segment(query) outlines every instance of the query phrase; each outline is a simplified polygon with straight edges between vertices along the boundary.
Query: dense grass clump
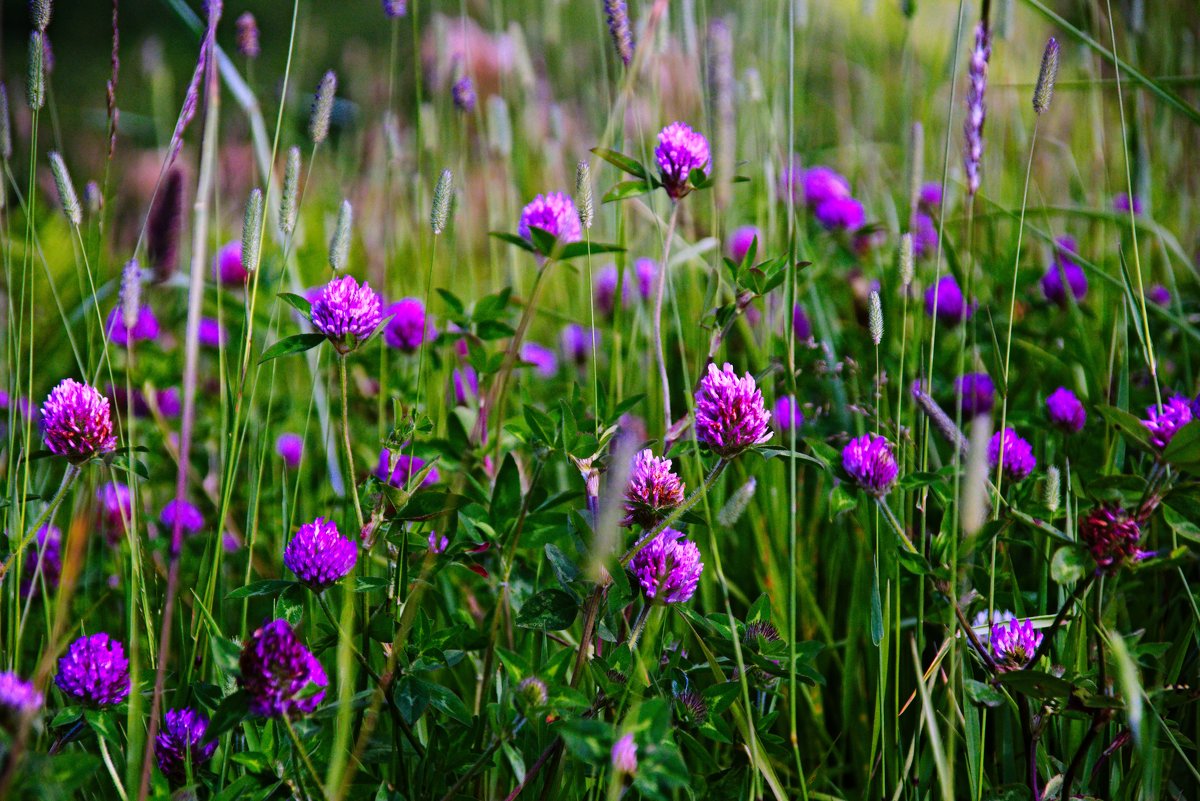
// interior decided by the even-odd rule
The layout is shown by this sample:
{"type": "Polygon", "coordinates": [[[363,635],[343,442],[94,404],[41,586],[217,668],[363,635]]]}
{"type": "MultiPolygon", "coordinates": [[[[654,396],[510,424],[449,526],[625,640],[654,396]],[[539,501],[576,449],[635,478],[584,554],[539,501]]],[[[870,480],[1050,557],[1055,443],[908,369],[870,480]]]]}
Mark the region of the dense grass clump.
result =
{"type": "Polygon", "coordinates": [[[1195,798],[1199,793],[1200,396],[1196,185],[1200,126],[1194,9],[1187,3],[1047,3],[1042,0],[737,3],[600,0],[458,4],[416,1],[78,4],[35,0],[10,35],[7,83],[0,82],[0,318],[4,337],[0,377],[0,798],[61,799],[917,799],[1195,798]]]}

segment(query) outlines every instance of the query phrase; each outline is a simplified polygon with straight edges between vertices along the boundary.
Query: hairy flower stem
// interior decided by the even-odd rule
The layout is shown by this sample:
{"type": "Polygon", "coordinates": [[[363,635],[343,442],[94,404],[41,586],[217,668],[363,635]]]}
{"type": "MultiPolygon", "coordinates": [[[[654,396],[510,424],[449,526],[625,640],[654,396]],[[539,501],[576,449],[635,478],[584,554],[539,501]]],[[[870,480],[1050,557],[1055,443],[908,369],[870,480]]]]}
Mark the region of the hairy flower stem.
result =
{"type": "Polygon", "coordinates": [[[1021,695],[1017,700],[1024,743],[1025,747],[1027,764],[1027,780],[1034,799],[1040,799],[1039,782],[1038,778],[1036,752],[1037,744],[1037,738],[1033,730],[1032,721],[1031,703],[1028,697],[1021,695]]]}
{"type": "MultiPolygon", "coordinates": [[[[215,46],[209,37],[205,85],[206,110],[199,175],[196,195],[185,346],[185,362],[183,380],[183,404],[175,498],[177,502],[183,502],[186,490],[195,416],[199,345],[199,326],[202,309],[211,198],[215,181],[220,97],[215,46]]],[[[173,525],[169,555],[169,567],[158,650],[159,655],[149,722],[142,759],[142,772],[137,801],[144,801],[149,792],[155,738],[159,726],[179,578],[183,539],[182,518],[180,514],[173,525]]]]}
{"type": "Polygon", "coordinates": [[[630,651],[636,653],[637,645],[644,630],[650,613],[653,607],[653,603],[648,599],[646,599],[631,628],[627,643],[630,651]]]}
{"type": "Polygon", "coordinates": [[[874,499],[878,507],[883,513],[889,524],[907,551],[914,554],[919,552],[904,530],[902,526],[892,510],[887,504],[882,496],[875,496],[874,499]]]}
{"type": "MultiPolygon", "coordinates": [[[[281,716],[295,751],[300,757],[310,781],[323,799],[325,795],[321,788],[321,784],[308,753],[301,743],[292,723],[290,715],[285,714],[281,716]]],[[[300,784],[298,774],[296,783],[300,784]]],[[[301,793],[304,787],[300,786],[301,793]]]]}
{"type": "Polygon", "coordinates": [[[669,381],[665,359],[665,353],[662,329],[662,309],[670,252],[678,217],[679,206],[678,202],[673,202],[663,245],[663,257],[655,281],[654,292],[653,337],[663,397],[664,418],[663,425],[665,430],[670,428],[673,422],[671,410],[669,381]]]}
{"type": "MultiPolygon", "coordinates": [[[[696,490],[649,533],[644,536],[621,557],[620,564],[622,568],[628,565],[640,550],[647,545],[706,495],[729,464],[728,459],[720,458],[707,476],[702,486],[696,490]]],[[[585,604],[583,629],[570,684],[573,688],[577,685],[588,657],[588,650],[596,627],[598,614],[608,588],[612,581],[611,576],[606,573],[599,581],[585,604]]]]}

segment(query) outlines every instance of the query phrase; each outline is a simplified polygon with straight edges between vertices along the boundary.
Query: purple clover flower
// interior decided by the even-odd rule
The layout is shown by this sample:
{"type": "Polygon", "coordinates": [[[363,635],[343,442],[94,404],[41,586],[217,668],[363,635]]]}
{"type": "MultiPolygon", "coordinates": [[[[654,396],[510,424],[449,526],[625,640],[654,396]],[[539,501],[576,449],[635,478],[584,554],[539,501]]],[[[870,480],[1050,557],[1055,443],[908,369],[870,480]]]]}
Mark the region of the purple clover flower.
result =
{"type": "Polygon", "coordinates": [[[1166,307],[1170,305],[1171,297],[1169,290],[1164,286],[1160,284],[1154,284],[1146,293],[1146,297],[1152,302],[1161,307],[1166,307]]]}
{"type": "Polygon", "coordinates": [[[126,327],[124,319],[122,306],[118,304],[110,312],[107,318],[106,327],[110,342],[121,347],[127,347],[142,341],[154,341],[160,334],[160,325],[152,309],[147,304],[139,307],[136,321],[132,327],[126,327]]]}
{"type": "Polygon", "coordinates": [[[794,427],[799,429],[805,421],[804,415],[799,405],[792,396],[780,396],[775,403],[773,414],[773,420],[776,427],[780,432],[785,432],[794,427]]]}
{"type": "Polygon", "coordinates": [[[766,442],[772,437],[769,425],[771,415],[766,409],[761,394],[752,375],[748,373],[739,377],[727,362],[721,370],[711,362],[695,396],[695,425],[698,438],[715,453],[725,459],[731,459],[747,449],[766,442]]]}
{"type": "Polygon", "coordinates": [[[695,543],[683,538],[683,533],[670,528],[665,528],[635,554],[630,564],[630,569],[648,598],[665,604],[687,602],[694,594],[704,567],[700,559],[700,552],[695,543]]]}
{"type": "Polygon", "coordinates": [[[121,643],[110,638],[108,634],[101,632],[76,639],[59,660],[55,682],[65,695],[73,701],[91,707],[102,707],[121,703],[128,695],[130,690],[129,663],[121,643]]]}
{"type": "Polygon", "coordinates": [[[15,732],[22,718],[33,715],[40,711],[44,703],[44,697],[36,688],[32,682],[24,680],[14,672],[0,672],[0,728],[15,732]]]}
{"type": "Polygon", "coordinates": [[[1074,240],[1068,236],[1057,239],[1051,263],[1041,280],[1042,291],[1047,300],[1060,306],[1066,306],[1068,302],[1067,289],[1077,302],[1083,302],[1088,290],[1088,280],[1082,268],[1070,257],[1077,252],[1074,240]]]}
{"type": "Polygon", "coordinates": [[[312,323],[317,330],[328,338],[338,352],[344,355],[350,352],[373,333],[381,321],[381,300],[365,280],[361,287],[352,276],[346,275],[329,282],[321,291],[312,305],[312,323]]]}
{"type": "Polygon", "coordinates": [[[628,272],[622,281],[617,266],[610,263],[602,268],[596,275],[594,282],[594,297],[597,310],[604,315],[611,315],[614,311],[618,284],[621,284],[621,308],[628,308],[633,303],[635,290],[628,272]]]}
{"type": "Polygon", "coordinates": [[[165,418],[175,418],[180,415],[182,408],[182,403],[179,387],[169,387],[155,392],[155,402],[161,415],[165,418]]]}
{"type": "Polygon", "coordinates": [[[114,544],[125,531],[126,521],[130,520],[132,515],[132,500],[130,491],[127,485],[117,482],[110,482],[98,488],[96,492],[96,499],[100,506],[100,526],[110,544],[114,544]]]}
{"type": "Polygon", "coordinates": [[[1160,407],[1147,407],[1148,418],[1142,421],[1150,435],[1151,443],[1160,450],[1165,450],[1178,431],[1193,420],[1193,412],[1189,400],[1181,395],[1175,395],[1160,407]]]}
{"type": "Polygon", "coordinates": [[[1079,523],[1079,538],[1087,546],[1097,565],[1097,572],[1113,575],[1127,562],[1137,561],[1150,555],[1138,548],[1141,537],[1140,523],[1123,508],[1114,504],[1102,504],[1089,512],[1079,523]]]}
{"type": "Polygon", "coordinates": [[[919,205],[927,209],[931,209],[941,205],[943,197],[940,183],[926,182],[919,188],[919,205]]]}
{"type": "Polygon", "coordinates": [[[849,232],[853,232],[862,227],[865,221],[865,214],[862,204],[852,197],[828,199],[814,208],[814,218],[827,230],[841,230],[849,232]]]}
{"type": "Polygon", "coordinates": [[[186,500],[172,499],[163,508],[160,513],[159,520],[167,531],[173,531],[177,519],[183,532],[189,535],[194,535],[203,529],[205,522],[202,514],[198,508],[186,500]]]}
{"type": "Polygon", "coordinates": [[[457,368],[453,371],[452,380],[456,405],[463,406],[469,405],[475,399],[479,397],[479,390],[478,375],[474,368],[469,365],[465,365],[461,368],[457,368]]]}
{"type": "Polygon", "coordinates": [[[407,6],[407,0],[382,0],[383,11],[388,18],[400,18],[406,16],[407,6]]]}
{"type": "Polygon", "coordinates": [[[974,311],[975,303],[968,304],[954,276],[949,274],[942,277],[935,285],[928,288],[925,294],[925,306],[927,315],[932,317],[936,316],[939,322],[952,327],[957,325],[970,318],[974,311]]]}
{"type": "MultiPolygon", "coordinates": [[[[389,449],[384,448],[380,453],[376,469],[374,474],[381,481],[394,487],[402,488],[408,483],[412,476],[421,472],[427,463],[424,459],[402,452],[395,455],[395,465],[389,476],[388,468],[392,461],[392,455],[389,449]]],[[[436,483],[440,477],[435,466],[425,477],[421,486],[426,488],[436,483]]]]}
{"type": "Polygon", "coordinates": [[[26,598],[41,591],[43,580],[47,591],[51,592],[57,588],[61,576],[62,564],[61,550],[62,536],[59,528],[51,524],[47,524],[38,529],[36,539],[37,547],[24,563],[25,574],[21,587],[21,597],[26,598]]]}
{"type": "MultiPolygon", "coordinates": [[[[1129,194],[1125,192],[1121,192],[1114,196],[1113,203],[1113,208],[1116,212],[1128,214],[1131,210],[1131,199],[1129,194]]],[[[1139,216],[1143,214],[1144,206],[1142,199],[1135,195],[1132,199],[1132,210],[1134,214],[1139,216]]]]}
{"type": "Polygon", "coordinates": [[[611,763],[613,771],[619,774],[630,776],[634,775],[638,769],[637,747],[632,734],[625,734],[615,742],[611,750],[611,763]]]}
{"type": "MultiPolygon", "coordinates": [[[[518,235],[536,245],[529,229],[537,228],[547,232],[560,244],[575,242],[582,240],[582,229],[575,203],[569,195],[561,192],[553,192],[539,195],[523,208],[518,225],[518,235]]],[[[543,257],[551,254],[538,252],[543,257]]]]}
{"type": "Polygon", "coordinates": [[[843,449],[842,460],[843,468],[861,489],[873,495],[885,495],[897,479],[899,471],[891,443],[883,435],[865,434],[851,440],[843,449]]]}
{"type": "Polygon", "coordinates": [[[636,260],[634,266],[637,278],[638,291],[643,299],[649,299],[652,293],[655,280],[658,273],[658,263],[653,259],[643,257],[636,260]]]}
{"type": "Polygon", "coordinates": [[[957,378],[954,383],[955,394],[961,405],[963,417],[968,418],[990,414],[994,405],[995,390],[993,381],[987,373],[968,373],[957,378]]]}
{"type": "Polygon", "coordinates": [[[110,411],[110,402],[96,389],[68,378],[64,380],[53,389],[41,408],[43,434],[46,447],[53,453],[64,457],[73,464],[81,464],[94,456],[110,453],[117,448],[110,411]]]}
{"type": "Polygon", "coordinates": [[[1046,398],[1047,414],[1051,424],[1067,433],[1076,433],[1082,430],[1086,422],[1087,414],[1082,404],[1073,392],[1065,387],[1060,386],[1046,398]]]}
{"type": "Polygon", "coordinates": [[[799,341],[807,341],[811,339],[812,335],[812,326],[804,308],[801,304],[796,304],[793,309],[792,322],[795,339],[799,341]]]}
{"type": "Polygon", "coordinates": [[[451,93],[454,106],[461,112],[469,113],[475,110],[477,98],[473,82],[469,76],[465,75],[455,81],[451,88],[451,93]]]}
{"type": "Polygon", "coordinates": [[[204,742],[205,735],[210,721],[204,714],[190,708],[167,710],[162,727],[155,739],[155,754],[159,768],[173,786],[180,786],[187,782],[189,762],[193,774],[210,760],[217,746],[216,739],[204,742]]]}
{"type": "Polygon", "coordinates": [[[521,346],[520,355],[521,361],[532,365],[540,377],[551,380],[558,372],[558,360],[555,351],[535,342],[527,342],[521,346]]]}
{"type": "Polygon", "coordinates": [[[329,679],[319,660],[300,642],[290,624],[285,619],[274,619],[255,631],[244,646],[239,660],[240,670],[239,685],[250,697],[250,711],[256,715],[270,717],[303,715],[313,713],[325,697],[329,679]]]}
{"type": "Polygon", "coordinates": [[[655,149],[655,157],[660,170],[660,179],[669,196],[674,200],[679,200],[693,189],[690,178],[692,172],[697,170],[707,177],[711,168],[709,144],[706,138],[685,123],[677,121],[663,128],[658,135],[658,144],[655,149]]]}
{"type": "Polygon", "coordinates": [[[354,542],[341,536],[335,522],[318,516],[313,522],[302,525],[286,546],[283,556],[284,565],[296,575],[301,582],[314,592],[321,592],[335,584],[348,574],[356,562],[358,549],[354,542]]]}
{"type": "Polygon", "coordinates": [[[936,253],[939,242],[939,237],[937,229],[931,217],[922,211],[918,211],[912,217],[911,230],[913,237],[913,251],[915,258],[921,259],[936,253]]]}
{"type": "Polygon", "coordinates": [[[1001,450],[1003,448],[1003,475],[1011,481],[1018,482],[1028,477],[1033,471],[1037,463],[1030,443],[1018,435],[1014,429],[1010,427],[993,435],[988,445],[988,459],[990,468],[994,469],[1000,464],[1001,450]]]}
{"type": "Polygon", "coordinates": [[[593,349],[593,332],[598,343],[600,341],[599,332],[591,331],[576,323],[571,323],[564,327],[560,335],[560,345],[564,358],[580,367],[586,365],[593,349]]]}
{"type": "Polygon", "coordinates": [[[727,246],[728,258],[740,265],[756,238],[759,242],[759,247],[761,251],[762,235],[760,229],[752,224],[736,228],[731,234],[727,246]]]}
{"type": "Polygon", "coordinates": [[[290,432],[285,432],[280,434],[276,440],[276,451],[288,468],[295,469],[299,467],[303,453],[304,440],[301,435],[290,432]]]}
{"type": "Polygon", "coordinates": [[[846,178],[831,168],[824,166],[818,166],[803,171],[802,180],[804,204],[814,210],[827,202],[850,199],[851,195],[849,183],[846,178]]]}
{"type": "Polygon", "coordinates": [[[405,298],[388,306],[383,315],[390,316],[384,331],[384,338],[387,345],[407,353],[415,353],[424,342],[433,341],[437,333],[432,323],[427,316],[423,303],[415,298],[405,298]]]}
{"type": "Polygon", "coordinates": [[[989,644],[996,667],[999,672],[1008,672],[1022,669],[1028,666],[1042,641],[1044,636],[1034,628],[1030,620],[1013,619],[1005,623],[992,626],[989,636],[989,644]]]}
{"type": "Polygon", "coordinates": [[[685,501],[685,485],[672,470],[672,460],[654,456],[652,450],[646,449],[639,452],[634,458],[628,483],[625,490],[623,508],[626,515],[620,524],[628,528],[636,524],[650,530],[660,522],[672,511],[685,501]]]}
{"type": "Polygon", "coordinates": [[[240,286],[245,284],[249,276],[242,260],[242,247],[240,241],[236,240],[227,243],[218,250],[213,261],[213,276],[220,284],[228,286],[240,286]]]}
{"type": "Polygon", "coordinates": [[[205,317],[201,319],[199,325],[198,340],[202,346],[213,349],[219,349],[227,343],[227,333],[225,329],[217,319],[205,317]]]}

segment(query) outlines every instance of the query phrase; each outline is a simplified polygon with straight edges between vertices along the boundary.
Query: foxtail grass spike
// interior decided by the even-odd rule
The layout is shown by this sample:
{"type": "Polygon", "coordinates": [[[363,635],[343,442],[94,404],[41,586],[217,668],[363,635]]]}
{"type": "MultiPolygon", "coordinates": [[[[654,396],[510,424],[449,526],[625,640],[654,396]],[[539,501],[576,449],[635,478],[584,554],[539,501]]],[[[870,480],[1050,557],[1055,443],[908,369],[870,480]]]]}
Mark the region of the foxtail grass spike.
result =
{"type": "Polygon", "coordinates": [[[179,247],[183,215],[183,171],[174,167],[166,175],[147,222],[147,256],[156,281],[163,282],[170,278],[177,268],[179,259],[179,247]]]}
{"type": "Polygon", "coordinates": [[[136,326],[139,316],[141,305],[141,273],[139,263],[135,257],[130,259],[123,268],[120,287],[122,323],[126,329],[132,331],[136,326]]]}
{"type": "Polygon", "coordinates": [[[66,165],[59,153],[51,150],[49,157],[61,207],[65,215],[74,227],[82,224],[82,211],[77,194],[66,165]]]}
{"type": "Polygon", "coordinates": [[[452,171],[444,168],[434,189],[430,221],[434,235],[439,235],[444,231],[448,221],[453,192],[453,178],[452,171]]]}
{"type": "Polygon", "coordinates": [[[914,239],[912,232],[907,232],[901,238],[899,260],[902,286],[908,287],[912,282],[914,277],[915,265],[914,239]]]}
{"type": "Polygon", "coordinates": [[[714,113],[716,148],[714,170],[717,180],[714,187],[717,208],[726,209],[731,201],[736,147],[736,123],[734,103],[733,42],[729,24],[723,19],[714,19],[709,27],[709,87],[714,113]]]}
{"type": "Polygon", "coordinates": [[[0,81],[0,155],[6,160],[11,159],[13,148],[10,108],[6,84],[0,81]]]}
{"type": "Polygon", "coordinates": [[[909,169],[910,215],[915,213],[919,205],[921,189],[924,179],[924,138],[923,127],[920,122],[914,122],[911,128],[908,159],[909,169]]]}
{"type": "Polygon", "coordinates": [[[935,429],[951,444],[963,454],[967,454],[967,440],[955,423],[932,397],[922,389],[920,381],[915,381],[912,386],[912,395],[918,406],[927,417],[935,429]]]}
{"type": "Polygon", "coordinates": [[[27,84],[27,95],[30,108],[36,111],[43,107],[45,100],[45,79],[44,56],[45,52],[42,32],[35,31],[31,34],[29,50],[29,68],[27,84]]]}
{"type": "Polygon", "coordinates": [[[585,159],[578,162],[576,172],[575,196],[581,224],[584,229],[590,229],[594,221],[594,201],[589,162],[585,159]]]}
{"type": "Polygon", "coordinates": [[[966,458],[966,470],[962,491],[963,500],[961,510],[961,519],[964,531],[968,535],[972,535],[981,529],[986,521],[988,509],[988,472],[987,449],[992,433],[991,418],[987,415],[979,415],[972,420],[966,458]]]}
{"type": "Polygon", "coordinates": [[[1053,513],[1059,508],[1061,497],[1061,477],[1059,469],[1055,466],[1051,465],[1047,469],[1043,485],[1042,501],[1044,506],[1053,513]]]}
{"type": "Polygon", "coordinates": [[[51,19],[52,5],[51,0],[33,0],[30,4],[30,8],[33,27],[38,31],[44,33],[49,25],[51,19]]]}
{"type": "Polygon", "coordinates": [[[969,83],[966,100],[967,114],[964,123],[964,170],[966,174],[968,194],[973,197],[980,187],[980,171],[983,153],[983,127],[986,115],[985,95],[988,77],[988,65],[991,51],[990,34],[985,21],[980,21],[975,28],[975,41],[969,61],[969,83]]]}
{"type": "Polygon", "coordinates": [[[256,59],[261,53],[259,30],[256,19],[252,13],[247,11],[240,15],[236,21],[236,43],[239,54],[248,59],[256,59]]]}
{"type": "Polygon", "coordinates": [[[633,40],[632,29],[625,0],[604,0],[604,5],[607,23],[617,53],[623,64],[627,67],[631,64],[635,46],[633,40]]]}
{"type": "Polygon", "coordinates": [[[353,213],[351,204],[348,200],[344,200],[340,209],[334,234],[330,245],[329,258],[331,267],[337,272],[341,273],[345,269],[349,252],[353,213]]]}
{"type": "Polygon", "coordinates": [[[722,527],[729,528],[735,526],[745,512],[753,498],[756,490],[756,479],[752,477],[731,495],[717,515],[717,521],[722,527]]]}
{"type": "Polygon", "coordinates": [[[324,142],[328,136],[334,100],[337,88],[337,76],[332,70],[325,73],[320,82],[315,95],[311,111],[309,130],[311,140],[318,145],[324,142]]]}
{"type": "Polygon", "coordinates": [[[280,206],[279,219],[280,230],[286,236],[290,237],[293,233],[296,225],[298,205],[298,190],[301,160],[300,150],[298,146],[293,146],[288,151],[284,176],[280,206]]]}
{"type": "Polygon", "coordinates": [[[1055,38],[1051,37],[1046,44],[1033,97],[1033,107],[1038,116],[1048,110],[1052,99],[1059,63],[1060,47],[1055,38]]]}
{"type": "Polygon", "coordinates": [[[872,290],[869,296],[868,303],[868,327],[873,343],[877,346],[881,343],[883,335],[883,317],[880,297],[878,291],[872,290]]]}
{"type": "Polygon", "coordinates": [[[251,191],[246,206],[243,223],[242,236],[242,262],[245,269],[250,272],[255,271],[259,265],[262,235],[263,195],[261,188],[256,187],[251,191]]]}

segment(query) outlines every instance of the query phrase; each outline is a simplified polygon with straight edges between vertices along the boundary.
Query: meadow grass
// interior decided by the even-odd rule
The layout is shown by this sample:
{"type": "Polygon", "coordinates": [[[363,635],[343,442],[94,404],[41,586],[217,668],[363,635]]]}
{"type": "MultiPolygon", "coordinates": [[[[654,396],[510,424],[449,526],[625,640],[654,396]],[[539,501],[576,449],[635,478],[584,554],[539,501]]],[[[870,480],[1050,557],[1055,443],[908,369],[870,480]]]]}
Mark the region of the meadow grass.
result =
{"type": "Polygon", "coordinates": [[[34,0],[11,49],[1,105],[4,545],[0,546],[0,798],[271,798],[661,798],[890,799],[1193,798],[1198,791],[1196,543],[1200,541],[1196,160],[1200,116],[1194,18],[1188,3],[902,0],[725,4],[693,0],[514,2],[210,3],[164,0],[98,11],[34,0]]]}

